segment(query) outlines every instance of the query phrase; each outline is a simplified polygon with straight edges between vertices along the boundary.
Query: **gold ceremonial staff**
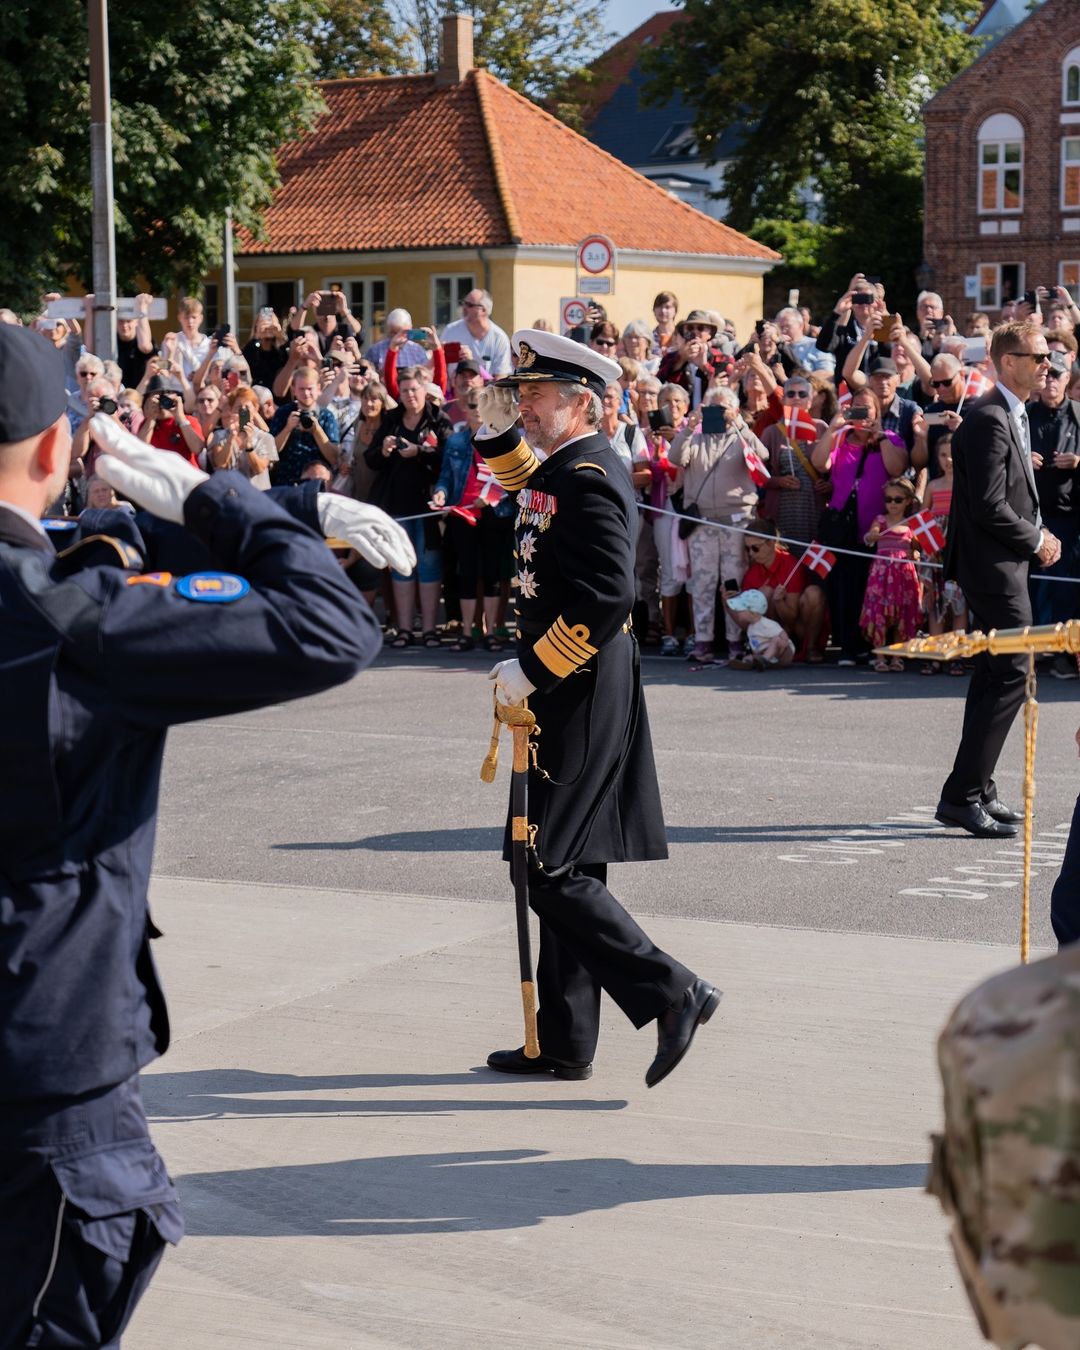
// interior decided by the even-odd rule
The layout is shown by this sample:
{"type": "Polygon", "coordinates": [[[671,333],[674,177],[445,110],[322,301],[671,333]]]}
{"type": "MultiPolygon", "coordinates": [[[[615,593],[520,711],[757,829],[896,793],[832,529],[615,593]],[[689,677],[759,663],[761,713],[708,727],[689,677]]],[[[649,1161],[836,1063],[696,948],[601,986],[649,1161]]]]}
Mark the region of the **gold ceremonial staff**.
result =
{"type": "Polygon", "coordinates": [[[994,655],[1028,653],[1028,668],[1024,709],[1025,751],[1022,904],[1020,943],[1020,960],[1026,964],[1029,955],[1030,877],[1035,786],[1034,771],[1038,710],[1036,691],[1035,658],[1037,654],[1056,653],[1080,654],[1080,621],[1074,620],[1059,624],[982,632],[946,634],[921,638],[876,649],[875,654],[913,658],[920,657],[947,661],[969,657],[985,652],[994,655]]]}

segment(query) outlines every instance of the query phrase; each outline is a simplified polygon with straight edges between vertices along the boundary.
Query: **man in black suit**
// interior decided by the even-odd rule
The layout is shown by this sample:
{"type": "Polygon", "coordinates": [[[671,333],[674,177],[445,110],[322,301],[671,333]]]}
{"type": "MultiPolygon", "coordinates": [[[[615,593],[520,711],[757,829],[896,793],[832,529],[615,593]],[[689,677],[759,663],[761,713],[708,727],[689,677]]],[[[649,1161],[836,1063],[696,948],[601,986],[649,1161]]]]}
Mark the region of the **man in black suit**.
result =
{"type": "MultiPolygon", "coordinates": [[[[1060,543],[1041,523],[1031,453],[1031,443],[1026,404],[1029,396],[1045,387],[1049,360],[1043,328],[1031,322],[1010,322],[995,329],[990,356],[998,373],[998,387],[968,410],[953,439],[954,487],[944,575],[959,582],[974,616],[976,627],[984,631],[1032,624],[1027,582],[1030,562],[1051,566],[1060,555],[1060,543]]],[[[1024,699],[1027,661],[1023,654],[993,656],[985,652],[976,658],[966,703],[962,735],[952,772],[944,784],[935,817],[944,824],[958,826],[978,837],[1015,836],[1020,815],[1001,804],[992,775],[1012,722],[1024,699]]]]}

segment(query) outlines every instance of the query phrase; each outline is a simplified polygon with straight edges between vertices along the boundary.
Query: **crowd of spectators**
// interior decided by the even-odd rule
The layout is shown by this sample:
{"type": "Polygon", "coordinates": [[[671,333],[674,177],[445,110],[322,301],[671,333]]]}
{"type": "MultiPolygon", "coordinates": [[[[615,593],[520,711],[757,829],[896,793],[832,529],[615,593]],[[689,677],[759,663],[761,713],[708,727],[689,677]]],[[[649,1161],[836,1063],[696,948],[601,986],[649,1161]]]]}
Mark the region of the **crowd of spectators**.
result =
{"type": "MultiPolygon", "coordinates": [[[[972,312],[960,327],[933,292],[921,293],[911,325],[889,307],[882,281],[859,272],[819,324],[808,310],[791,304],[742,333],[715,310],[682,306],[671,290],[657,294],[651,315],[615,323],[598,304],[572,336],[618,362],[622,374],[605,392],[600,429],[627,470],[638,503],[636,627],[643,645],[665,656],[741,668],[822,662],[831,648],[841,666],[866,663],[874,645],[966,626],[967,605],[912,522],[921,513],[947,532],[952,489],[951,438],[969,406],[993,386],[989,315],[972,312]]],[[[463,297],[460,317],[439,332],[395,308],[378,340],[369,343],[341,290],[314,293],[285,315],[261,309],[244,344],[225,324],[207,333],[199,299],[179,301],[176,328],[155,343],[149,323],[150,295],[137,296],[134,317],[117,321],[117,360],[100,360],[80,323],[43,313],[32,322],[64,355],[74,445],[71,478],[56,515],[114,501],[109,486],[95,476],[88,418],[102,411],[163,452],[175,453],[208,472],[238,470],[260,489],[320,478],[327,489],[378,505],[405,523],[418,557],[414,575],[381,574],[361,560],[350,563],[351,579],[384,612],[389,645],[501,649],[511,639],[515,508],[472,447],[480,388],[513,368],[510,338],[492,318],[492,296],[480,289],[463,297]]],[[[1080,588],[1041,580],[1045,576],[1080,577],[1080,309],[1062,287],[1007,305],[999,319],[1034,317],[1043,324],[1050,350],[1049,380],[1030,410],[1033,461],[1044,523],[1063,542],[1061,561],[1031,579],[1036,623],[1080,617],[1080,588]]],[[[1075,679],[1075,663],[1056,657],[1053,673],[1075,679]]],[[[879,658],[876,671],[900,668],[879,658]]]]}

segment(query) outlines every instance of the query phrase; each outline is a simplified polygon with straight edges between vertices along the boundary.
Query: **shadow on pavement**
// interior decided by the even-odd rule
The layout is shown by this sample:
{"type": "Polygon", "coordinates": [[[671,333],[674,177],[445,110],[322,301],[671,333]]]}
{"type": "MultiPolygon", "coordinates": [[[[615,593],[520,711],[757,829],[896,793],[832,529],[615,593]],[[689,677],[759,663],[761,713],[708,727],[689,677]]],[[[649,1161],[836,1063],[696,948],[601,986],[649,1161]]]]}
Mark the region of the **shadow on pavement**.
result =
{"type": "Polygon", "coordinates": [[[487,1087],[551,1081],[545,1074],[534,1079],[502,1075],[481,1067],[471,1072],[451,1074],[365,1074],[332,1076],[275,1074],[239,1069],[216,1069],[142,1075],[140,1085],[147,1114],[151,1120],[212,1119],[227,1116],[265,1118],[327,1114],[358,1117],[397,1114],[442,1115],[473,1111],[563,1110],[568,1111],[620,1111],[628,1105],[625,1099],[561,1098],[545,1096],[537,1100],[510,1100],[480,1096],[465,1098],[388,1099],[347,1096],[317,1098],[307,1093],[348,1093],[406,1087],[487,1087]]]}
{"type": "MultiPolygon", "coordinates": [[[[397,832],[363,837],[354,840],[293,842],[272,844],[270,849],[286,851],[340,851],[361,850],[382,852],[428,853],[445,852],[496,852],[502,850],[503,828],[471,828],[439,829],[397,832]]],[[[669,844],[703,844],[753,842],[810,842],[833,835],[868,829],[866,822],[848,823],[833,824],[677,826],[667,826],[666,833],[669,844]]],[[[928,817],[926,824],[900,823],[879,833],[890,834],[905,830],[920,836],[930,829],[943,829],[928,817]]],[[[872,833],[860,837],[872,841],[872,833]]]]}
{"type": "Polygon", "coordinates": [[[629,1203],[711,1196],[816,1193],[919,1188],[925,1183],[925,1163],[797,1165],[773,1164],[644,1164],[609,1158],[538,1161],[548,1156],[540,1150],[518,1150],[384,1156],[328,1163],[191,1174],[178,1179],[188,1233],[195,1236],[394,1235],[507,1229],[535,1226],[544,1220],[616,1208],[629,1203]]]}

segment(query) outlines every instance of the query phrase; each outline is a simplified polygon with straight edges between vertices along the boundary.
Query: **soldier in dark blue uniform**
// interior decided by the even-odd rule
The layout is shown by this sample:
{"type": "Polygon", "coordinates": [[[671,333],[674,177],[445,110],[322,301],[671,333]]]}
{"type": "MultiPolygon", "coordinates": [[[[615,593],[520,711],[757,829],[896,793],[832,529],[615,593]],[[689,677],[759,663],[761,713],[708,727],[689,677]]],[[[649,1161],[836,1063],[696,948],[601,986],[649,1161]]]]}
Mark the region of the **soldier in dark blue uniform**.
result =
{"type": "Polygon", "coordinates": [[[96,512],[58,556],[39,519],[66,483],[71,448],[61,356],[35,332],[0,324],[0,795],[0,1348],[114,1347],[167,1244],[179,1241],[183,1226],[172,1183],[148,1135],[136,1075],[169,1044],[168,1016],[149,945],[156,932],[146,905],[165,732],[170,725],[299,697],[347,680],[373,658],[380,644],[379,626],[325,544],[326,532],[345,536],[373,561],[408,568],[410,550],[398,526],[366,507],[293,488],[284,509],[231,472],[208,478],[174,455],[145,446],[103,415],[94,421],[94,436],[105,449],[97,471],[117,488],[195,540],[214,570],[181,577],[144,570],[139,526],[127,512],[96,512]]]}
{"type": "Polygon", "coordinates": [[[698,1026],[715,1012],[720,992],[657,947],[606,889],[607,863],[667,858],[666,838],[630,613],[635,597],[634,565],[637,513],[629,473],[598,428],[603,389],[621,376],[618,364],[576,343],[535,329],[514,334],[515,373],[481,396],[485,425],[474,441],[504,489],[517,494],[518,656],[493,668],[499,698],[514,704],[527,699],[539,725],[537,764],[529,772],[529,821],[537,828],[530,848],[529,897],[542,925],[538,966],[540,1061],[526,1058],[522,1049],[492,1053],[489,1067],[513,1073],[548,1072],[565,1079],[588,1078],[598,1035],[600,990],[606,990],[637,1028],[656,1020],[659,1046],[645,1079],[653,1087],[680,1062],[698,1026]],[[519,405],[525,440],[516,430],[519,405]]]}

